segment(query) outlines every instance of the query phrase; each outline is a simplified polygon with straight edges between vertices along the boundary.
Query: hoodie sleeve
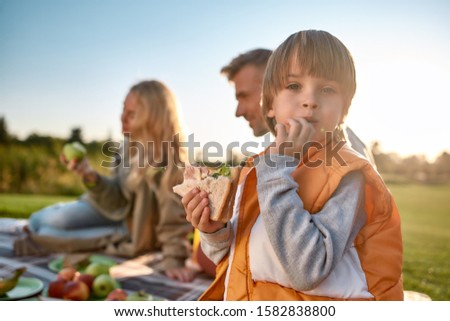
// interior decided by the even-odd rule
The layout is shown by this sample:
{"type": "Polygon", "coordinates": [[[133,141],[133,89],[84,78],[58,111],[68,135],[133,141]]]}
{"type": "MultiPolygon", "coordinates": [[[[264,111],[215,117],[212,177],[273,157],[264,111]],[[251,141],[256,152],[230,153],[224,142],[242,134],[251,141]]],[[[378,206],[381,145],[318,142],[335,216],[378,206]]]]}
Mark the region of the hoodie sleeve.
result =
{"type": "Polygon", "coordinates": [[[229,222],[225,227],[213,233],[200,233],[201,241],[201,247],[205,255],[213,262],[217,265],[222,259],[229,251],[231,243],[231,238],[233,234],[229,222]]]}
{"type": "MultiPolygon", "coordinates": [[[[291,174],[297,166],[285,166],[297,161],[290,157],[271,154],[271,162],[275,162],[275,166],[269,166],[270,162],[260,161],[256,166],[258,181],[258,197],[264,225],[272,245],[291,282],[297,290],[309,290],[315,287],[326,278],[351,244],[366,220],[366,215],[364,205],[364,178],[362,173],[356,171],[348,174],[343,178],[337,189],[321,211],[312,215],[304,208],[303,203],[297,192],[298,188],[308,188],[308,186],[298,186],[291,174]]],[[[263,157],[270,157],[269,153],[263,157]]]]}
{"type": "Polygon", "coordinates": [[[83,199],[87,201],[104,216],[109,219],[115,221],[121,221],[130,215],[133,201],[133,194],[129,191],[124,189],[124,179],[126,179],[126,172],[120,171],[116,175],[109,177],[99,175],[98,181],[95,186],[91,188],[83,195],[83,199]]]}

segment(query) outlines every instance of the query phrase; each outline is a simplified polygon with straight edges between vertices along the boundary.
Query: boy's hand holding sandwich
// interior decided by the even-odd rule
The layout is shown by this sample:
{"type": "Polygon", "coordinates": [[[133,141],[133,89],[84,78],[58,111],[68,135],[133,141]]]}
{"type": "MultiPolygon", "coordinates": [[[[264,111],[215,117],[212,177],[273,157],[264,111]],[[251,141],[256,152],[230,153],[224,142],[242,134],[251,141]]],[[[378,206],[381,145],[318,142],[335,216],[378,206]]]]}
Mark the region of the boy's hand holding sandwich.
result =
{"type": "Polygon", "coordinates": [[[188,166],[185,170],[183,183],[174,187],[174,192],[182,196],[182,202],[187,214],[186,219],[195,227],[201,231],[207,233],[213,233],[224,227],[226,223],[231,217],[233,211],[234,199],[238,183],[241,167],[229,167],[223,166],[216,170],[205,167],[188,166]]]}
{"type": "Polygon", "coordinates": [[[209,200],[208,195],[205,191],[201,191],[197,188],[195,188],[187,193],[182,199],[182,203],[185,208],[186,212],[186,219],[196,228],[205,233],[213,233],[224,227],[226,224],[220,221],[215,221],[211,220],[210,215],[211,211],[209,207],[209,200]]]}

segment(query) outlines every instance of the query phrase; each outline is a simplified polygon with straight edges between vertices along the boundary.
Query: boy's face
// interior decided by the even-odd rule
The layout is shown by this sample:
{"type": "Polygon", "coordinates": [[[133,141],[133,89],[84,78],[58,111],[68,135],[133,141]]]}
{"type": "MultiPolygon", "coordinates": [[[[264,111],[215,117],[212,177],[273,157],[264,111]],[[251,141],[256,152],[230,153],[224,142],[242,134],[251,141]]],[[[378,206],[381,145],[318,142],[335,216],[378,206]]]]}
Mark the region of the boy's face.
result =
{"type": "Polygon", "coordinates": [[[289,118],[296,119],[303,118],[313,125],[315,132],[312,138],[313,141],[321,142],[325,140],[325,132],[329,131],[333,132],[338,124],[342,122],[344,106],[344,97],[341,87],[337,82],[325,79],[315,78],[301,73],[299,68],[291,68],[289,74],[287,83],[283,89],[278,92],[273,101],[272,108],[268,113],[268,117],[275,118],[276,123],[282,123],[289,129],[287,122],[289,118]]]}

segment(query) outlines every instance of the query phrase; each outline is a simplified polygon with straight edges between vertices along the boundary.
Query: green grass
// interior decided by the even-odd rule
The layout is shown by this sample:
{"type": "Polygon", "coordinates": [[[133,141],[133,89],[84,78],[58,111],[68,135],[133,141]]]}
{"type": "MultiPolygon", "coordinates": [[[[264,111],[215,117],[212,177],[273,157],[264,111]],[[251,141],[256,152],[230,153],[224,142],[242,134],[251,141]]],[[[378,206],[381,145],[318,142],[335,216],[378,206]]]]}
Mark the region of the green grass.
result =
{"type": "Polygon", "coordinates": [[[76,197],[62,196],[38,195],[10,194],[0,194],[0,217],[27,218],[34,212],[49,205],[51,205],[60,202],[64,202],[71,201],[76,199],[76,197]]]}
{"type": "Polygon", "coordinates": [[[391,185],[390,189],[395,199],[401,215],[404,250],[403,278],[405,290],[412,290],[427,294],[434,300],[450,300],[450,185],[433,186],[425,185],[391,185]]]}
{"type": "MultiPolygon", "coordinates": [[[[427,294],[434,300],[443,300],[450,301],[450,185],[433,186],[427,185],[406,185],[390,184],[389,187],[394,196],[401,215],[404,247],[404,256],[403,277],[405,290],[412,290],[427,294]]],[[[0,194],[0,217],[7,217],[26,218],[31,213],[39,209],[57,202],[74,200],[76,197],[33,195],[0,194]]]]}

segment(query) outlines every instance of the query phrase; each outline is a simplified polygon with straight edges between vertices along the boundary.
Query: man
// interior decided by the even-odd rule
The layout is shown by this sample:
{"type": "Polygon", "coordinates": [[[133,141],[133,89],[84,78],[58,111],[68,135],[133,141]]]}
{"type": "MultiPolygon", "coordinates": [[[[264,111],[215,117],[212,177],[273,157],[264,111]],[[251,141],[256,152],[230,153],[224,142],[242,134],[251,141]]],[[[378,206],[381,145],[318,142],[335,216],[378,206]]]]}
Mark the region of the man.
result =
{"type": "MultiPolygon", "coordinates": [[[[272,51],[267,49],[254,49],[238,56],[232,59],[230,63],[221,69],[221,74],[225,75],[229,81],[233,83],[235,88],[235,96],[238,103],[235,115],[237,117],[244,117],[248,122],[253,131],[254,135],[258,137],[268,133],[269,129],[263,117],[260,105],[262,90],[262,83],[266,67],[272,51]]],[[[375,165],[372,154],[362,141],[358,138],[350,128],[344,126],[343,131],[346,139],[350,146],[368,159],[371,163],[375,165]]]]}
{"type": "Polygon", "coordinates": [[[225,75],[230,82],[234,83],[235,91],[235,96],[238,103],[235,115],[237,117],[244,117],[248,122],[253,131],[254,135],[258,137],[264,135],[269,131],[262,114],[260,105],[264,72],[272,51],[265,49],[256,49],[240,55],[235,58],[227,65],[221,69],[221,73],[225,75]]]}

